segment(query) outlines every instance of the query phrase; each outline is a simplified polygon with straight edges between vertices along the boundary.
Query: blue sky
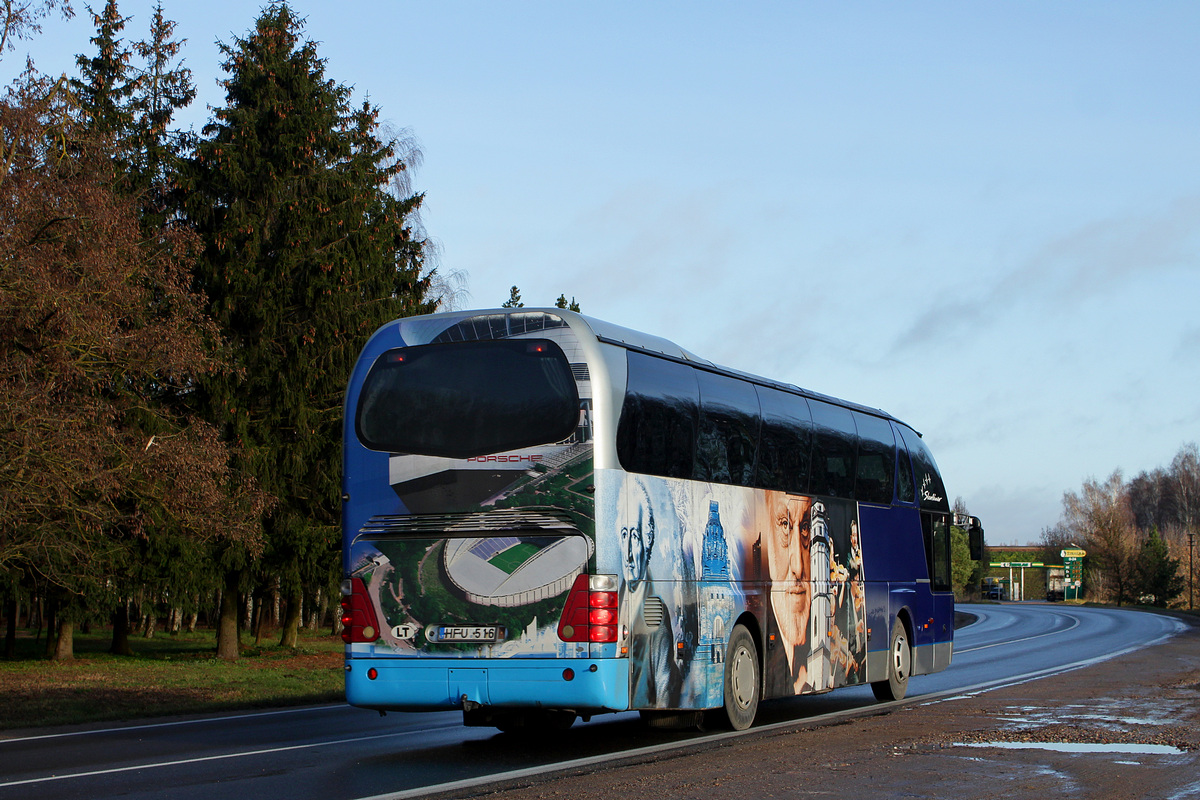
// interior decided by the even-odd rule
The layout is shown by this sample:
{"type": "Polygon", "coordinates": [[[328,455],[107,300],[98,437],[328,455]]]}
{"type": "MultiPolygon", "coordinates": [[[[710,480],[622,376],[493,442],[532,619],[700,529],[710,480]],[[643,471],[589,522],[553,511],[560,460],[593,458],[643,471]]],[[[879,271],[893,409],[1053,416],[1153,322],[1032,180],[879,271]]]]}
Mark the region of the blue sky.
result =
{"type": "MultiPolygon", "coordinates": [[[[1198,3],[810,3],[316,2],[293,2],[327,61],[327,75],[380,107],[383,119],[413,132],[425,155],[414,185],[426,194],[424,225],[440,246],[442,270],[466,273],[469,307],[496,307],[516,283],[527,305],[550,305],[563,291],[594,316],[669,338],[713,361],[885,409],[923,431],[942,468],[949,493],[982,517],[991,543],[1031,542],[1060,516],[1062,493],[1121,467],[1127,476],[1168,463],[1183,443],[1200,439],[1200,18],[1198,3]]],[[[199,127],[224,99],[217,46],[249,31],[260,5],[218,0],[164,0],[200,92],[182,122],[199,127]]],[[[74,54],[90,51],[91,24],[79,7],[75,20],[47,22],[43,35],[4,55],[0,75],[7,83],[30,54],[41,71],[75,73],[74,54]]],[[[145,36],[153,2],[124,0],[130,40],[145,36]]]]}

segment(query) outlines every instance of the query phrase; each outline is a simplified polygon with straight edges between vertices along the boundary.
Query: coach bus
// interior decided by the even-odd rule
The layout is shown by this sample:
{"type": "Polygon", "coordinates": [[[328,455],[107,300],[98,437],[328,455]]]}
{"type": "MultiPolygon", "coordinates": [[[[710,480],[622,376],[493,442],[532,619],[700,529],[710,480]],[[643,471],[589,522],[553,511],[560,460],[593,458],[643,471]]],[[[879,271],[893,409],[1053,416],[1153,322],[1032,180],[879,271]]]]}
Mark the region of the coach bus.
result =
{"type": "Polygon", "coordinates": [[[345,398],[342,614],[347,702],[379,711],[462,710],[465,725],[558,729],[600,713],[639,710],[652,726],[679,727],[701,723],[705,711],[737,730],[751,726],[760,701],[866,683],[882,700],[902,699],[910,676],[944,670],[953,655],[954,609],[950,578],[952,518],[941,476],[920,433],[885,412],[712,364],[666,340],[559,309],[511,309],[434,314],[397,320],[374,333],[354,369],[345,398]]]}

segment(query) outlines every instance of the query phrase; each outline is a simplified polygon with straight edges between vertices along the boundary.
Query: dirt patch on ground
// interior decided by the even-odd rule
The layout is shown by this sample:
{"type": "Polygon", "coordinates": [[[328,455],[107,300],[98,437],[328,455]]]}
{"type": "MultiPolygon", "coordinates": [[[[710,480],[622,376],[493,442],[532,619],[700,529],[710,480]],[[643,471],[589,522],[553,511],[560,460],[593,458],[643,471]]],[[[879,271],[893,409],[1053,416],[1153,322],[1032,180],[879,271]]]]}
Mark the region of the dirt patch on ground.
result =
{"type": "Polygon", "coordinates": [[[299,670],[322,669],[343,670],[345,655],[341,652],[320,652],[314,653],[279,656],[248,662],[247,666],[252,669],[290,669],[299,670]]]}
{"type": "Polygon", "coordinates": [[[1200,798],[1200,628],[1195,627],[1155,648],[1054,677],[984,693],[876,712],[846,721],[774,731],[644,761],[573,774],[560,774],[500,791],[476,792],[472,796],[509,800],[654,798],[660,800],[820,797],[843,798],[1057,798],[1200,798]]]}

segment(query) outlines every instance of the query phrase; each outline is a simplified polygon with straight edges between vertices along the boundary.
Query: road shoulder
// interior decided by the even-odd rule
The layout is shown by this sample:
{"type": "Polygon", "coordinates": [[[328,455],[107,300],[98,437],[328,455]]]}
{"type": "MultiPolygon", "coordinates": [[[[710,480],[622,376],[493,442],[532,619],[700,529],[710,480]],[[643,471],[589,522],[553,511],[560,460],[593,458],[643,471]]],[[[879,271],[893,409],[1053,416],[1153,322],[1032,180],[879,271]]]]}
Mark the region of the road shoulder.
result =
{"type": "Polygon", "coordinates": [[[1200,628],[1192,622],[1186,631],[1157,646],[1071,672],[982,692],[884,709],[876,713],[820,725],[804,724],[706,747],[698,752],[680,750],[644,761],[528,781],[499,790],[458,794],[510,800],[655,798],[673,799],[815,796],[870,798],[913,796],[959,800],[964,797],[1017,798],[1048,797],[1200,797],[1200,628]]]}

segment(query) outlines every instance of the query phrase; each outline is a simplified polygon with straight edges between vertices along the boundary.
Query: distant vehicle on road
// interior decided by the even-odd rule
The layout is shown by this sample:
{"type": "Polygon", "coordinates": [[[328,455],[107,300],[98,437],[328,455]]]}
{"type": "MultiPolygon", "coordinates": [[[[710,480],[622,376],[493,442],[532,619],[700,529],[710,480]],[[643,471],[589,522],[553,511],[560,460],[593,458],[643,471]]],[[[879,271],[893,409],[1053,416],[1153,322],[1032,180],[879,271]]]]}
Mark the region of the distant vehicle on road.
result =
{"type": "Polygon", "coordinates": [[[1006,588],[1002,579],[991,577],[985,577],[983,584],[983,598],[986,600],[994,600],[999,601],[1007,599],[1007,595],[1006,588]]]}
{"type": "Polygon", "coordinates": [[[954,520],[934,457],[914,429],[885,412],[715,365],[665,340],[558,309],[518,309],[446,313],[402,319],[382,327],[367,344],[350,379],[345,399],[342,593],[347,700],[358,707],[404,711],[462,709],[464,724],[512,728],[569,726],[577,716],[638,709],[652,725],[681,728],[713,709],[737,730],[752,725],[760,700],[869,683],[879,699],[902,699],[910,676],[943,670],[953,657],[954,601],[951,580],[951,523],[968,527],[974,554],[983,548],[978,519],[954,520]]]}
{"type": "Polygon", "coordinates": [[[1046,599],[1050,602],[1062,602],[1065,597],[1065,580],[1064,569],[1058,568],[1048,568],[1046,576],[1046,599]]]}

